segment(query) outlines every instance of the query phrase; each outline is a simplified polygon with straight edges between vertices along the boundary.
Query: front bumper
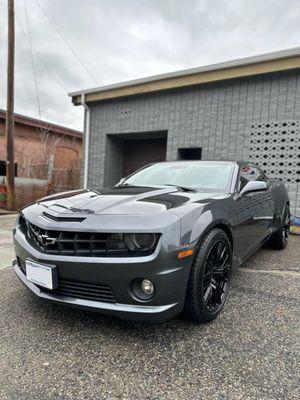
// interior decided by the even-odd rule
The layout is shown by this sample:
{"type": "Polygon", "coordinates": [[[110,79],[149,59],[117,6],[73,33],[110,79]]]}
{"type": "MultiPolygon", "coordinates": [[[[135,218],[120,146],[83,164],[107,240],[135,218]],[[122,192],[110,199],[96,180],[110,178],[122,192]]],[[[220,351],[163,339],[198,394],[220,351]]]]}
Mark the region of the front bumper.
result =
{"type": "Polygon", "coordinates": [[[39,287],[27,280],[25,275],[16,263],[14,265],[14,271],[23,284],[33,293],[40,298],[45,299],[58,304],[67,305],[74,307],[91,311],[98,311],[102,313],[116,316],[132,320],[141,320],[162,322],[163,321],[168,320],[180,313],[183,310],[179,303],[172,304],[161,306],[149,306],[137,305],[121,304],[117,303],[113,304],[108,303],[75,298],[56,295],[50,294],[52,293],[42,291],[39,287]]]}
{"type": "Polygon", "coordinates": [[[100,282],[111,287],[115,297],[115,302],[109,303],[102,301],[97,301],[52,293],[37,286],[27,280],[25,275],[18,263],[14,263],[14,270],[18,277],[29,290],[39,297],[56,303],[68,305],[79,308],[108,314],[131,320],[163,321],[171,319],[180,313],[183,309],[186,289],[191,262],[190,258],[178,260],[176,256],[177,252],[167,252],[160,246],[151,256],[131,258],[106,258],[55,256],[42,253],[32,246],[20,230],[16,229],[14,236],[15,252],[18,259],[25,260],[29,258],[38,262],[57,265],[59,279],[72,279],[83,282],[100,282]],[[133,279],[144,278],[150,279],[154,283],[156,290],[156,294],[150,301],[144,302],[137,299],[133,294],[131,288],[133,279]]]}

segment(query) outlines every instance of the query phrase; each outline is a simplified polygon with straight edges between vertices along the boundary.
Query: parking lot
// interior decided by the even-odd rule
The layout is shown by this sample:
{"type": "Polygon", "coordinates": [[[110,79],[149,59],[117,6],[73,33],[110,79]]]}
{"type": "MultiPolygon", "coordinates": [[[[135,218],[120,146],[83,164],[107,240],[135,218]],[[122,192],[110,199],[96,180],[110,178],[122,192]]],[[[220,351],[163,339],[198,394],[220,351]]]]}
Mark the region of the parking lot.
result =
{"type": "Polygon", "coordinates": [[[300,237],[292,236],[287,249],[283,252],[263,249],[234,274],[230,297],[220,317],[213,323],[198,326],[188,322],[182,317],[164,324],[135,323],[46,303],[36,298],[25,289],[15,276],[9,265],[12,255],[10,234],[13,217],[0,217],[0,395],[0,399],[32,400],[55,399],[219,399],[270,399],[300,399],[299,385],[300,309],[299,293],[300,285],[300,237]]]}

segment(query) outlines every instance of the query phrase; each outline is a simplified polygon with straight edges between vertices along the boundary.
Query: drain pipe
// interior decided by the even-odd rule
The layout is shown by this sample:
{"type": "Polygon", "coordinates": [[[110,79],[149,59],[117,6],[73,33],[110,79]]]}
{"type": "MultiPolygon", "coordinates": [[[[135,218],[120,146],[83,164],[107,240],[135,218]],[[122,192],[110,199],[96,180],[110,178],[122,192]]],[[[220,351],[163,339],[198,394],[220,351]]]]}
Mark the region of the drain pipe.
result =
{"type": "Polygon", "coordinates": [[[85,126],[84,130],[85,138],[84,147],[85,145],[84,160],[84,169],[83,188],[87,190],[88,184],[89,164],[89,152],[90,132],[90,110],[85,101],[85,95],[86,94],[82,93],[81,98],[81,103],[84,107],[85,111],[85,126]]]}

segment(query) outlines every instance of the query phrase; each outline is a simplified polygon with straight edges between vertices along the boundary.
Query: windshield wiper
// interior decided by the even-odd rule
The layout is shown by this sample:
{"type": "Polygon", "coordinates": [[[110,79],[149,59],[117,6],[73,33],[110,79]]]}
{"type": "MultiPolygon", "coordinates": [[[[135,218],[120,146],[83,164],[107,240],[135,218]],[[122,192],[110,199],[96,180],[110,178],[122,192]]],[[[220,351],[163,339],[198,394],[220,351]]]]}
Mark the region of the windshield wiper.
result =
{"type": "Polygon", "coordinates": [[[177,188],[182,190],[185,191],[198,192],[198,190],[194,188],[184,186],[173,184],[164,184],[164,186],[169,186],[177,188]]]}
{"type": "Polygon", "coordinates": [[[117,188],[129,188],[127,187],[131,188],[142,187],[147,187],[145,186],[135,185],[128,183],[124,182],[126,183],[117,184],[112,187],[117,188]]]}
{"type": "MultiPolygon", "coordinates": [[[[163,186],[169,186],[177,188],[183,191],[198,192],[198,190],[194,188],[188,187],[183,186],[174,184],[163,184],[163,186]]],[[[144,186],[138,185],[133,185],[125,182],[120,184],[113,186],[117,188],[132,187],[154,187],[156,186],[146,185],[142,185],[144,186]]],[[[160,184],[159,186],[161,186],[160,184]]]]}

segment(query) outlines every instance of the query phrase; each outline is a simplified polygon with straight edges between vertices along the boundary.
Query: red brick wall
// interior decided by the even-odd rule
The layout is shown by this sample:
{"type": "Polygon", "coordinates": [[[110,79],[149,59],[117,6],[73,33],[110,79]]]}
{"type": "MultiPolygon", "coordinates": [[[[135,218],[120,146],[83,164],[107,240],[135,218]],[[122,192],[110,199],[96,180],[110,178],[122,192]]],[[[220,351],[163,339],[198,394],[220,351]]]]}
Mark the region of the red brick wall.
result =
{"type": "MultiPolygon", "coordinates": [[[[15,126],[15,139],[14,143],[15,155],[15,162],[18,163],[18,177],[28,177],[28,166],[31,164],[39,164],[46,163],[48,158],[52,153],[55,157],[54,168],[71,168],[77,162],[82,159],[82,141],[80,138],[48,132],[47,139],[44,144],[41,138],[41,134],[37,128],[16,123],[15,126]]],[[[4,121],[0,120],[0,160],[6,160],[5,126],[4,121]]]]}

